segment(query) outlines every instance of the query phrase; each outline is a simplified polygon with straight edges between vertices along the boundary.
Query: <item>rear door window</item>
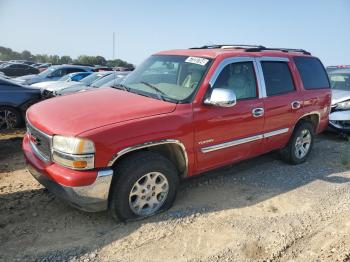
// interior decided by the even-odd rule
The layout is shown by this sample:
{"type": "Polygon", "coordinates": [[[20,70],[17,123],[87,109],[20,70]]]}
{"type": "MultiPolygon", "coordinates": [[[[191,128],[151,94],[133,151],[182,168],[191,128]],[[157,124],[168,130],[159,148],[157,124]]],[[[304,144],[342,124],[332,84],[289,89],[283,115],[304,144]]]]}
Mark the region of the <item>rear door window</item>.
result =
{"type": "Polygon", "coordinates": [[[330,88],[330,85],[328,77],[325,69],[319,59],[312,57],[295,57],[294,60],[295,63],[300,75],[305,89],[317,89],[330,88]]]}
{"type": "Polygon", "coordinates": [[[261,63],[263,71],[264,76],[267,95],[268,96],[280,95],[283,94],[295,91],[295,87],[293,81],[293,79],[288,65],[286,62],[264,61],[261,63]]]}

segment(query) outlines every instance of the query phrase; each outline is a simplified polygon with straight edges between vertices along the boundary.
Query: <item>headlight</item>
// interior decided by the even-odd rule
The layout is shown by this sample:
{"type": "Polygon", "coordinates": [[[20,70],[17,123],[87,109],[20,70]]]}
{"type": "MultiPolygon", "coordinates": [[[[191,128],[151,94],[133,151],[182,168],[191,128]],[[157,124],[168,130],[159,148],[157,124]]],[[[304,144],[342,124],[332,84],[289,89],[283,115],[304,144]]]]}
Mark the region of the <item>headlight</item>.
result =
{"type": "Polygon", "coordinates": [[[349,109],[350,109],[350,100],[348,101],[341,102],[336,104],[336,108],[339,109],[344,109],[342,110],[349,109]]]}
{"type": "Polygon", "coordinates": [[[94,169],[94,156],[95,150],[93,142],[87,139],[80,138],[74,137],[68,137],[57,135],[53,137],[52,153],[53,161],[59,164],[70,168],[77,169],[94,169]]]}

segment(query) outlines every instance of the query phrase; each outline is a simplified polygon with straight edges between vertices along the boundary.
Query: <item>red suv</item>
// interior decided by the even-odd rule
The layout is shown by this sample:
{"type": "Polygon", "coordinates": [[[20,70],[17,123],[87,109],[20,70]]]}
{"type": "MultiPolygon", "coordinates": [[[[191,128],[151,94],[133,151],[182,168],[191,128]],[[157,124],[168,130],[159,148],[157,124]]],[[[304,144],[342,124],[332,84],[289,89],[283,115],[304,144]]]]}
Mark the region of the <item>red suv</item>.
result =
{"type": "Polygon", "coordinates": [[[23,150],[28,163],[28,169],[37,180],[62,199],[83,210],[90,211],[110,210],[114,218],[125,220],[149,216],[168,208],[173,204],[180,180],[222,166],[279,149],[283,158],[291,164],[299,164],[306,160],[312,148],[315,134],[320,133],[327,126],[331,100],[329,80],[321,61],[303,50],[266,48],[261,46],[216,45],[184,50],[164,51],[151,56],[143,63],[118,86],[50,99],[32,106],[27,113],[27,133],[23,142],[23,150]]]}

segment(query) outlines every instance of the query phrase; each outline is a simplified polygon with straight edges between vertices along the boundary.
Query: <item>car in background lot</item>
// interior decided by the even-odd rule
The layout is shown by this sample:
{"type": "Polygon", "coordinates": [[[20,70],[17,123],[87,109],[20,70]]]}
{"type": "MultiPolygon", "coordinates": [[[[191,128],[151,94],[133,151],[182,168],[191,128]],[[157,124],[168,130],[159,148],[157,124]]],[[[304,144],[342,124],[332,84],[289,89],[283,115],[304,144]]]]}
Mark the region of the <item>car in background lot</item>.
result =
{"type": "Polygon", "coordinates": [[[46,81],[33,84],[31,86],[44,89],[49,87],[52,85],[58,85],[62,84],[66,82],[73,82],[72,84],[74,84],[74,82],[79,82],[79,81],[92,74],[94,72],[77,72],[75,73],[71,73],[64,76],[59,79],[60,80],[54,81],[46,81]]]}
{"type": "Polygon", "coordinates": [[[350,67],[346,68],[334,70],[328,73],[331,85],[332,91],[332,107],[331,112],[329,118],[329,124],[330,130],[332,130],[342,134],[350,134],[350,67]]]}
{"type": "Polygon", "coordinates": [[[11,80],[0,77],[0,130],[3,129],[16,128],[24,125],[25,113],[28,107],[41,100],[40,90],[19,84],[11,80]]]}
{"type": "Polygon", "coordinates": [[[47,69],[53,65],[50,63],[43,63],[45,64],[40,64],[35,67],[41,72],[47,69]]]}
{"type": "Polygon", "coordinates": [[[86,66],[66,65],[58,65],[56,66],[52,66],[37,75],[30,75],[17,78],[18,80],[23,81],[23,84],[31,85],[32,84],[45,81],[56,81],[60,79],[62,77],[70,73],[79,72],[89,72],[93,71],[91,67],[86,66]]]}
{"type": "Polygon", "coordinates": [[[170,208],[175,199],[180,180],[226,165],[279,149],[283,159],[292,164],[299,164],[305,162],[312,149],[315,135],[327,128],[331,101],[331,92],[326,72],[320,60],[303,50],[268,48],[261,46],[214,45],[195,48],[160,52],[150,57],[120,83],[112,88],[98,88],[97,90],[59,97],[32,106],[27,112],[27,124],[28,132],[23,139],[23,149],[29,170],[38,181],[58,196],[78,208],[89,211],[99,211],[108,209],[114,218],[124,220],[144,218],[170,208]]]}
{"type": "Polygon", "coordinates": [[[350,65],[338,65],[336,66],[327,66],[326,69],[327,73],[331,73],[333,71],[340,69],[350,69],[350,65]]]}
{"type": "Polygon", "coordinates": [[[104,71],[106,72],[101,72],[95,73],[99,78],[94,81],[90,82],[90,80],[86,81],[83,79],[75,84],[68,84],[60,85],[58,84],[52,85],[43,90],[42,93],[43,98],[50,98],[55,96],[59,96],[84,91],[93,90],[97,88],[113,86],[122,81],[130,72],[104,71]]]}
{"type": "Polygon", "coordinates": [[[4,73],[7,76],[14,77],[30,75],[39,73],[39,70],[29,65],[17,63],[5,63],[0,66],[0,72],[4,73]]]}

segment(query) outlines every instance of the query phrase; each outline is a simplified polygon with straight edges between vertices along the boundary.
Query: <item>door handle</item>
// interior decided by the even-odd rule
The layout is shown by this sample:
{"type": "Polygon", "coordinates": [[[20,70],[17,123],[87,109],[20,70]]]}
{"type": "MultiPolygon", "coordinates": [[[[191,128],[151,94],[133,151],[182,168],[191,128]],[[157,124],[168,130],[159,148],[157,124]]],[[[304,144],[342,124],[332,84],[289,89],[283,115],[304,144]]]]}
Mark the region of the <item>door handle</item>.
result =
{"type": "Polygon", "coordinates": [[[291,104],[292,109],[297,110],[295,109],[299,109],[301,106],[301,102],[299,101],[293,101],[291,104]]]}
{"type": "Polygon", "coordinates": [[[253,118],[254,116],[255,118],[260,117],[264,115],[264,108],[254,108],[252,111],[253,118]]]}

